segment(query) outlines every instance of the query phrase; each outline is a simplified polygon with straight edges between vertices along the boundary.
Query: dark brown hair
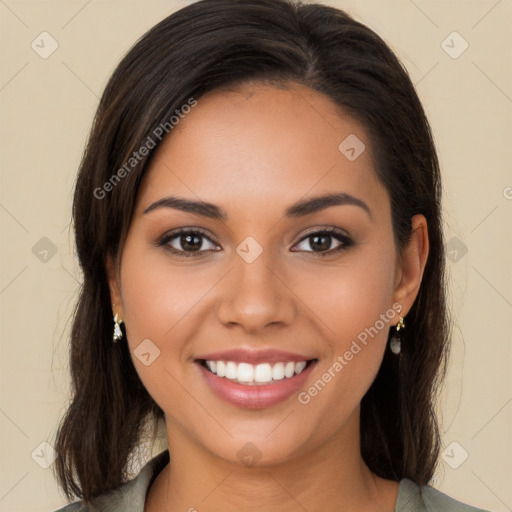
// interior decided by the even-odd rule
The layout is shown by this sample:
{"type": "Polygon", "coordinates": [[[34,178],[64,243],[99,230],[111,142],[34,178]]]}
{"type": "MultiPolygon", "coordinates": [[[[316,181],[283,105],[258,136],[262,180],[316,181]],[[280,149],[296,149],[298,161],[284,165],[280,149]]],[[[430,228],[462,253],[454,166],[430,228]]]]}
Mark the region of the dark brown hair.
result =
{"type": "Polygon", "coordinates": [[[73,206],[73,215],[77,253],[83,273],[83,281],[73,321],[70,349],[72,400],[58,428],[55,445],[58,455],[55,465],[56,478],[68,498],[76,496],[85,501],[119,486],[126,480],[128,459],[139,443],[143,424],[163,418],[163,412],[143,387],[131,359],[127,343],[112,343],[113,319],[105,262],[108,255],[117,262],[131,219],[139,185],[160,143],[132,167],[125,164],[164,124],[192,98],[199,101],[201,96],[211,90],[249,82],[263,82],[282,86],[295,81],[325,95],[364,126],[369,137],[376,173],[390,195],[395,246],[400,250],[410,240],[412,216],[423,213],[428,223],[430,250],[419,293],[406,319],[400,359],[387,351],[378,375],[361,403],[361,453],[373,473],[395,481],[406,477],[421,485],[430,482],[439,456],[440,438],[434,407],[437,390],[444,374],[448,344],[448,314],[445,302],[445,262],[441,216],[441,187],[439,165],[429,124],[407,72],[384,41],[374,32],[341,10],[317,4],[302,4],[287,0],[202,0],[177,11],[149,30],[128,52],[113,73],[102,96],[78,173],[73,206]],[[114,184],[112,178],[124,165],[127,172],[114,184]]]}

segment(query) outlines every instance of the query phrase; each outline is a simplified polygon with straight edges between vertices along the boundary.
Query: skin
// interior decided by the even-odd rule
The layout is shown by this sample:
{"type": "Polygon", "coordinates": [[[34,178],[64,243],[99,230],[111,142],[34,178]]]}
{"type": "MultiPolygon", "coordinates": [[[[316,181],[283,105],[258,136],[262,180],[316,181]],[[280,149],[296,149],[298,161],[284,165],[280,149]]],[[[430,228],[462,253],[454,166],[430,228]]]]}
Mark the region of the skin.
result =
{"type": "MultiPolygon", "coordinates": [[[[397,302],[403,307],[400,314],[405,319],[417,295],[428,254],[427,224],[423,215],[414,216],[411,243],[400,253],[394,243],[389,195],[378,180],[373,166],[370,144],[363,126],[342,112],[328,98],[304,86],[290,83],[288,90],[261,84],[246,84],[235,90],[216,90],[200,98],[197,105],[165,139],[141,185],[133,217],[118,267],[107,261],[114,312],[124,320],[131,353],[147,338],[160,349],[160,354],[148,367],[132,356],[142,382],[165,413],[171,461],[157,477],[146,500],[145,512],[186,510],[236,512],[258,509],[272,512],[307,511],[394,511],[399,484],[375,476],[363,462],[359,448],[360,402],[379,369],[390,331],[400,318],[395,313],[387,324],[306,406],[298,402],[296,395],[272,407],[255,410],[239,408],[219,399],[204,382],[193,359],[200,354],[237,347],[274,348],[315,357],[319,360],[304,389],[309,388],[357,338],[397,302]],[[338,205],[298,218],[284,218],[284,211],[296,201],[335,191],[348,193],[366,202],[372,215],[356,205],[338,205]],[[170,194],[214,203],[226,210],[229,219],[222,221],[168,208],[158,208],[144,215],[146,207],[170,194]],[[178,228],[203,228],[212,242],[200,237],[201,256],[181,257],[156,244],[163,235],[178,228]],[[319,249],[308,235],[333,226],[347,234],[354,244],[338,252],[331,252],[343,244],[334,237],[327,239],[327,250],[319,249]],[[349,161],[337,147],[351,133],[365,143],[366,149],[355,161],[349,161]],[[250,265],[235,250],[250,235],[264,250],[250,265]],[[256,466],[246,467],[236,455],[250,441],[262,455],[256,466]]],[[[186,251],[178,236],[167,243],[177,250],[186,251]]]]}

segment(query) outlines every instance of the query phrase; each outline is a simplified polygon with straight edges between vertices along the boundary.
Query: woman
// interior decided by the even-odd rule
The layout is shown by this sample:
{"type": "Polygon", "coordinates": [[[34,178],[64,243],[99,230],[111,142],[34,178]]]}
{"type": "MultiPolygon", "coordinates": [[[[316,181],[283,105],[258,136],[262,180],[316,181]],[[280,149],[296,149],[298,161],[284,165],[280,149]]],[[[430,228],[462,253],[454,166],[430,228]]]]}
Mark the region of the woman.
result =
{"type": "Polygon", "coordinates": [[[56,475],[67,497],[83,500],[61,509],[157,512],[181,510],[240,511],[248,510],[477,511],[429,487],[438,460],[440,437],[433,404],[445,367],[449,329],[445,290],[440,171],[429,125],[409,77],[390,49],[375,33],[336,8],[281,0],[202,0],[174,13],[145,34],[118,65],[103,94],[78,176],[74,201],[76,243],[84,281],[72,328],[71,369],[74,397],[57,433],[56,475]],[[126,482],[126,468],[146,426],[164,418],[169,448],[148,462],[137,477],[126,482]]]}

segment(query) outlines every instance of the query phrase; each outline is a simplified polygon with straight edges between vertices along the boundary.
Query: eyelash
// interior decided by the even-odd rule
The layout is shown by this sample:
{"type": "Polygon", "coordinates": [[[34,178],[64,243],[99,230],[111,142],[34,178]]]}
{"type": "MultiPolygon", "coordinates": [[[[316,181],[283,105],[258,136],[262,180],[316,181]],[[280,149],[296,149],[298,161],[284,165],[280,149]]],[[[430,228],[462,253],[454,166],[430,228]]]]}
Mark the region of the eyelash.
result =
{"type": "MultiPolygon", "coordinates": [[[[181,235],[187,234],[198,235],[207,239],[210,243],[215,244],[205,232],[197,228],[193,229],[188,229],[184,228],[164,235],[156,244],[159,247],[166,246],[165,249],[180,257],[197,257],[202,256],[205,250],[190,252],[175,249],[170,246],[169,242],[181,235]]],[[[311,232],[305,235],[298,243],[300,243],[315,235],[328,235],[343,243],[337,248],[322,252],[310,251],[306,251],[322,257],[328,256],[342,251],[354,245],[353,241],[339,230],[335,228],[326,228],[320,230],[311,232]]],[[[293,251],[297,253],[302,251],[293,251]]]]}

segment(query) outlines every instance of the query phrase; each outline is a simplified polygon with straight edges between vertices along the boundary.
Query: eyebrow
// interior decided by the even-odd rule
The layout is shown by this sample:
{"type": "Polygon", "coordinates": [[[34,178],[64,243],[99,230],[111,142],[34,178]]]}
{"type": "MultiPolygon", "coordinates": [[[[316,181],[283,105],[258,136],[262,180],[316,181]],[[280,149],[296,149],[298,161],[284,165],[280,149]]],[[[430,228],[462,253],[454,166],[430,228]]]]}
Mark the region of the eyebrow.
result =
{"type": "MultiPolygon", "coordinates": [[[[285,216],[289,218],[297,218],[312,214],[333,206],[346,205],[353,205],[362,208],[368,215],[373,220],[372,212],[368,205],[360,199],[346,193],[338,192],[315,197],[305,200],[299,201],[286,209],[285,216]]],[[[217,205],[207,202],[201,201],[197,201],[175,196],[167,196],[153,203],[144,210],[142,214],[146,214],[161,208],[168,208],[175,209],[207,217],[212,219],[225,221],[229,218],[227,212],[217,205]]]]}

